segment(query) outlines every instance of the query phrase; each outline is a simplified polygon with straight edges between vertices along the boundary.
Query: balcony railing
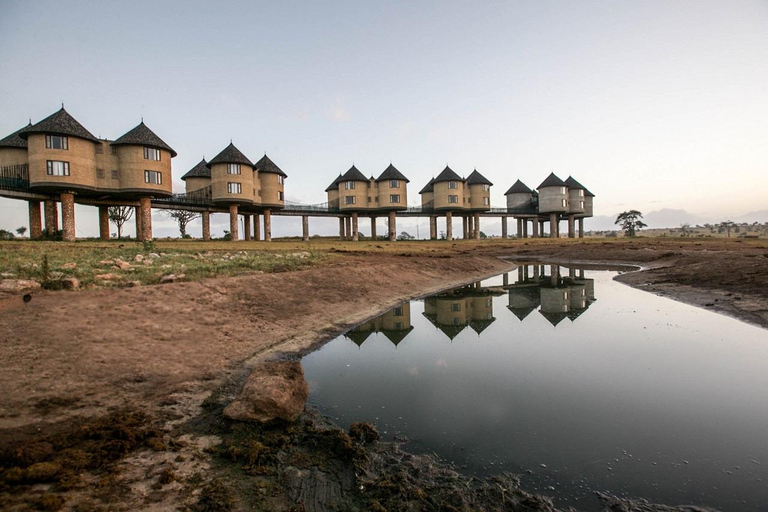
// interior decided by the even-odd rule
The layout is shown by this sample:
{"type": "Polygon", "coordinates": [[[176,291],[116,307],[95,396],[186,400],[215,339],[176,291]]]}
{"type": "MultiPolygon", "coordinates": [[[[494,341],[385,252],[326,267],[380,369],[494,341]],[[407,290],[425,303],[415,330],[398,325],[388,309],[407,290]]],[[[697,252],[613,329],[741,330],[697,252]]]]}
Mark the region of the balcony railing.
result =
{"type": "Polygon", "coordinates": [[[30,190],[29,185],[29,175],[28,164],[17,165],[0,167],[0,189],[14,191],[27,192],[30,190]]]}

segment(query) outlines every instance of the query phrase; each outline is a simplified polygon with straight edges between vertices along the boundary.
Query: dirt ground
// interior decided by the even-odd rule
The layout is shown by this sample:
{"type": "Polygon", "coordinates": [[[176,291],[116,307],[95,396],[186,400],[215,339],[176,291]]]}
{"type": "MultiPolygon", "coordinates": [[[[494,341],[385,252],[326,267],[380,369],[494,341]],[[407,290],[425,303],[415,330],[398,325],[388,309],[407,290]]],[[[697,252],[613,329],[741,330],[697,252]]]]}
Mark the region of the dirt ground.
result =
{"type": "Polygon", "coordinates": [[[221,404],[234,395],[254,362],[273,353],[304,354],[349,328],[405,300],[507,271],[514,264],[498,259],[635,264],[646,270],[622,275],[621,281],[768,327],[768,244],[759,240],[622,239],[618,240],[503,240],[381,244],[326,243],[314,248],[333,254],[324,264],[306,270],[215,279],[134,288],[35,293],[29,303],[14,295],[0,300],[0,360],[4,361],[0,379],[0,451],[3,472],[0,476],[0,509],[180,509],[229,510],[200,505],[212,483],[204,476],[216,472],[210,453],[220,439],[189,427],[207,408],[213,392],[221,404]],[[93,450],[105,450],[97,441],[109,442],[130,439],[118,458],[100,465],[88,454],[89,465],[58,460],[57,450],[68,452],[87,441],[93,450]],[[54,452],[37,459],[30,454],[42,446],[54,452]],[[62,477],[80,472],[74,483],[62,477]]]}

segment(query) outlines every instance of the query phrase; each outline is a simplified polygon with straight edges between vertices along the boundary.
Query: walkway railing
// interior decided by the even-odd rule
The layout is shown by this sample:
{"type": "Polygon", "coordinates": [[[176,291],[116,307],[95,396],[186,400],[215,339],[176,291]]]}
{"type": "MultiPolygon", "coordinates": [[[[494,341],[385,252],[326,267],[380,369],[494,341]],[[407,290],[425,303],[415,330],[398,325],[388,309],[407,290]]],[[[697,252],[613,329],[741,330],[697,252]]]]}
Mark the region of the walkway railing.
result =
{"type": "Polygon", "coordinates": [[[0,189],[14,191],[25,192],[29,192],[29,177],[28,164],[17,165],[0,167],[0,189]]]}

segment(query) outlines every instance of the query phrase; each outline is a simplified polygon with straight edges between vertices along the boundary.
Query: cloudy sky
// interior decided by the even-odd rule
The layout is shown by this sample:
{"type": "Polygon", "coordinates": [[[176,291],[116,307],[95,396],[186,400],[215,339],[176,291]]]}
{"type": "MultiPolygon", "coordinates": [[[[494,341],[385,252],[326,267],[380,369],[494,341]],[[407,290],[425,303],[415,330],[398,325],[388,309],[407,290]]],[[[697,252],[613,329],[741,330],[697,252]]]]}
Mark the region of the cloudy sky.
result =
{"type": "MultiPolygon", "coordinates": [[[[324,202],[326,185],[353,163],[367,175],[379,175],[391,161],[410,178],[409,203],[419,203],[418,190],[447,164],[464,176],[476,168],[493,182],[492,204],[502,206],[506,189],[518,178],[534,188],[552,171],[564,178],[571,174],[596,194],[595,215],[610,216],[627,209],[653,210],[678,209],[703,218],[735,217],[768,208],[768,1],[675,1],[365,2],[82,2],[0,1],[0,137],[55,112],[63,101],[68,111],[96,136],[116,138],[143,120],[180,154],[173,161],[175,190],[184,191],[180,177],[202,157],[212,157],[232,141],[254,161],[266,152],[287,174],[286,199],[312,203],[324,202]]],[[[28,223],[25,203],[0,198],[0,228],[12,229],[28,223]]],[[[95,209],[77,207],[78,237],[97,234],[95,209]]],[[[278,219],[275,235],[301,233],[297,219],[278,219]]],[[[155,214],[155,235],[173,235],[173,224],[155,214]]],[[[313,230],[332,235],[336,222],[313,220],[313,230]]],[[[227,224],[225,215],[216,215],[218,230],[227,224]]],[[[414,222],[402,224],[415,232],[414,222]]]]}

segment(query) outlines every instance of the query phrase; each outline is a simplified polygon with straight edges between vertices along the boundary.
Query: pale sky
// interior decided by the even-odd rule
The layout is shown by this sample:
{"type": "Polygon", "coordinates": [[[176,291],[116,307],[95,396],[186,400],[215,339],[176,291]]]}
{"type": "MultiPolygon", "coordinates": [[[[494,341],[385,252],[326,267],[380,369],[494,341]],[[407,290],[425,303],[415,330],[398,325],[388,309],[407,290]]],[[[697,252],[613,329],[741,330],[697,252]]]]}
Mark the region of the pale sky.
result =
{"type": "MultiPolygon", "coordinates": [[[[408,203],[419,204],[418,190],[447,164],[464,176],[475,168],[493,182],[492,206],[505,206],[504,193],[518,177],[533,189],[552,171],[564,179],[571,174],[595,194],[595,216],[611,216],[630,208],[646,212],[672,207],[707,217],[733,217],[768,208],[768,1],[687,1],[363,2],[33,2],[0,0],[0,138],[59,109],[60,103],[94,135],[114,139],[136,125],[141,119],[180,154],[173,161],[174,191],[183,192],[181,176],[203,157],[212,158],[232,140],[251,160],[266,153],[287,173],[286,198],[292,201],[323,203],[327,185],[353,163],[365,174],[378,176],[391,162],[411,180],[408,203]]],[[[28,225],[26,203],[0,198],[0,229],[28,225]]],[[[98,234],[95,208],[77,207],[78,237],[98,234]]],[[[300,235],[300,221],[277,219],[274,233],[300,235]]],[[[174,235],[173,224],[155,215],[155,236],[174,235]]],[[[337,222],[311,220],[319,234],[335,234],[337,222]]],[[[223,228],[227,217],[217,214],[214,227],[223,228]]]]}

